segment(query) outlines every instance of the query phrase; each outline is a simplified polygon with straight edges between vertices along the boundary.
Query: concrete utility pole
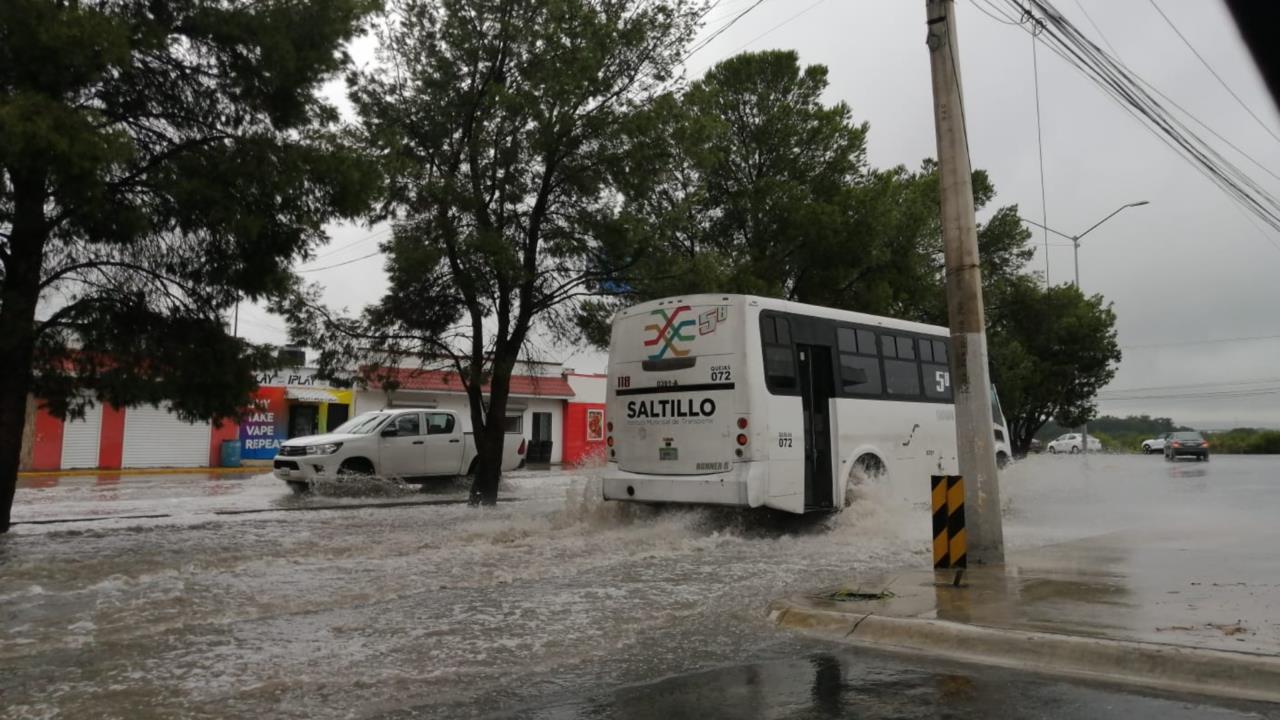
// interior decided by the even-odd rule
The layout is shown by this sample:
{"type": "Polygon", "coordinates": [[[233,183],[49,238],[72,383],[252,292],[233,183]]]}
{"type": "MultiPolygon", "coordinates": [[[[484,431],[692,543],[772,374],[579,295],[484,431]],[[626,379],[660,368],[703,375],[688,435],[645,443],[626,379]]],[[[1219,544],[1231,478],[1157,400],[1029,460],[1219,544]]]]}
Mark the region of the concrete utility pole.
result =
{"type": "Polygon", "coordinates": [[[992,402],[972,182],[959,69],[953,0],[926,0],[928,34],[940,176],[942,223],[945,256],[948,314],[953,347],[954,390],[960,473],[965,479],[966,530],[970,562],[989,564],[1004,562],[1003,532],[993,432],[992,402]]]}

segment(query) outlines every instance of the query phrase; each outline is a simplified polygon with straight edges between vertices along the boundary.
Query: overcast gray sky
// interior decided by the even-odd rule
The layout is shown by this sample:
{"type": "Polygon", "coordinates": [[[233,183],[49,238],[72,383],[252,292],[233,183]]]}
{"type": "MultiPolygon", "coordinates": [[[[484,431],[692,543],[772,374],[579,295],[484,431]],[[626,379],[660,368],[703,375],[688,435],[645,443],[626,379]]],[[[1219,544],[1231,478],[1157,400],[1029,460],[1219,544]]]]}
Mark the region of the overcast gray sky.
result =
{"type": "MultiPolygon", "coordinates": [[[[1152,204],[1124,211],[1081,241],[1080,278],[1083,289],[1114,301],[1124,359],[1108,392],[1116,396],[1136,388],[1159,388],[1141,394],[1161,396],[1139,401],[1103,401],[1103,413],[1148,413],[1212,427],[1241,424],[1280,425],[1280,392],[1239,397],[1211,396],[1215,393],[1280,389],[1277,276],[1280,272],[1280,237],[1263,227],[1079,73],[1041,45],[1039,59],[1047,224],[1067,234],[1078,233],[1123,204],[1146,199],[1152,204]],[[1207,397],[1165,397],[1193,393],[1207,397]]],[[[695,77],[716,61],[746,49],[793,48],[806,64],[821,63],[829,67],[829,101],[847,101],[857,119],[870,122],[869,155],[874,166],[914,165],[936,154],[923,0],[766,0],[689,61],[689,77],[695,77]]],[[[957,0],[959,43],[973,166],[988,170],[999,193],[994,205],[1018,204],[1022,215],[1038,221],[1042,213],[1030,36],[979,12],[974,0],[957,0]]],[[[1101,45],[1083,7],[1129,67],[1270,170],[1280,173],[1280,144],[1234,100],[1158,15],[1150,1],[1054,0],[1059,10],[1101,45]]],[[[1273,133],[1280,134],[1275,108],[1225,7],[1217,0],[1154,0],[1196,48],[1273,133]]],[[[356,307],[380,297],[387,283],[378,258],[374,257],[307,276],[325,284],[332,304],[356,307]]],[[[307,268],[323,267],[374,253],[381,235],[365,227],[334,227],[332,243],[307,268]]],[[[256,340],[282,341],[282,320],[247,306],[241,312],[241,332],[256,340]]],[[[1072,250],[1065,240],[1050,236],[1049,273],[1054,284],[1072,279],[1072,250]]],[[[754,0],[725,0],[707,17],[710,31],[751,5],[754,0]]],[[[601,356],[550,348],[547,353],[587,371],[603,368],[601,356]]],[[[1280,184],[1225,147],[1222,151],[1275,194],[1280,184]]],[[[1037,229],[1034,268],[1044,270],[1043,237],[1037,229]]],[[[367,42],[356,56],[368,56],[367,42]]]]}

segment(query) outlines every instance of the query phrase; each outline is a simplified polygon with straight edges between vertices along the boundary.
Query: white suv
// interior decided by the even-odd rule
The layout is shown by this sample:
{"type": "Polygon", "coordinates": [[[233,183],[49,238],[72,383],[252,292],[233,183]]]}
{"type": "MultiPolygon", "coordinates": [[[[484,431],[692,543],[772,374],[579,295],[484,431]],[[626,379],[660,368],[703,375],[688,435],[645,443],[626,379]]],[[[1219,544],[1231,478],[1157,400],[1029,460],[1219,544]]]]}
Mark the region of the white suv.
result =
{"type": "MultiPolygon", "coordinates": [[[[464,475],[474,472],[476,453],[472,432],[464,432],[462,418],[455,412],[446,410],[404,408],[365,413],[350,420],[327,434],[290,439],[282,444],[273,464],[274,475],[298,491],[306,490],[315,478],[341,475],[365,475],[423,479],[464,475]]],[[[520,434],[509,434],[504,443],[501,469],[506,472],[522,465],[527,445],[520,434]]]]}

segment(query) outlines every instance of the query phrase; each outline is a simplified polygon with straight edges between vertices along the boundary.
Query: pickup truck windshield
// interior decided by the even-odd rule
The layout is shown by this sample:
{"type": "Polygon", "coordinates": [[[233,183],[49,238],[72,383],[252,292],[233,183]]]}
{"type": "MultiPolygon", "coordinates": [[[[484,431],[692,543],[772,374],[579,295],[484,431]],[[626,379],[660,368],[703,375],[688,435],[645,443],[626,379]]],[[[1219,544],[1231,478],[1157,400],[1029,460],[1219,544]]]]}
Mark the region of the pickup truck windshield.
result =
{"type": "Polygon", "coordinates": [[[353,434],[372,434],[389,416],[384,413],[373,412],[359,415],[349,420],[331,431],[332,433],[353,434]]]}

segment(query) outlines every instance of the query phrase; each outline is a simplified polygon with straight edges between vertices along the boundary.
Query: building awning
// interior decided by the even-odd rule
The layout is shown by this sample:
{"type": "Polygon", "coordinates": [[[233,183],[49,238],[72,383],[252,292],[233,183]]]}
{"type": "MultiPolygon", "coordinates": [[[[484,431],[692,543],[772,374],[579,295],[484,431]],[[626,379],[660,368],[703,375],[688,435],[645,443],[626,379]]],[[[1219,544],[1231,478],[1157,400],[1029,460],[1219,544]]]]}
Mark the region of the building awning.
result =
{"type": "Polygon", "coordinates": [[[332,391],[316,388],[288,387],[286,390],[286,398],[305,402],[326,403],[339,402],[338,398],[332,391]]]}

